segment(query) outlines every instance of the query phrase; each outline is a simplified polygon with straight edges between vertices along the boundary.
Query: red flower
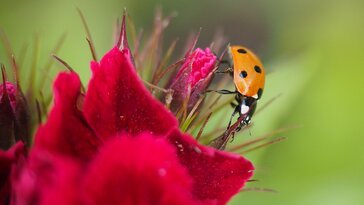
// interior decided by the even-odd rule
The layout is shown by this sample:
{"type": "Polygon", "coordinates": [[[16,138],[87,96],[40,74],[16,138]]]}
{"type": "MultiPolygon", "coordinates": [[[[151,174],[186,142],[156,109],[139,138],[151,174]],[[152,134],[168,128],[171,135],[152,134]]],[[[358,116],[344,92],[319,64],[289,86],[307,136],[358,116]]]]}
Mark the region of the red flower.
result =
{"type": "MultiPolygon", "coordinates": [[[[76,73],[60,73],[54,85],[55,97],[54,106],[46,123],[38,129],[34,145],[28,160],[21,169],[14,172],[12,204],[224,204],[241,189],[247,180],[252,176],[253,166],[249,161],[238,155],[228,153],[198,144],[191,136],[181,133],[178,129],[178,122],[171,112],[167,109],[149,93],[140,80],[133,65],[124,30],[121,36],[120,44],[107,53],[99,63],[91,62],[93,75],[85,95],[80,92],[80,80],[76,73]]],[[[196,63],[194,69],[200,69],[204,64],[196,63]]],[[[195,77],[190,83],[198,83],[195,77]]]]}

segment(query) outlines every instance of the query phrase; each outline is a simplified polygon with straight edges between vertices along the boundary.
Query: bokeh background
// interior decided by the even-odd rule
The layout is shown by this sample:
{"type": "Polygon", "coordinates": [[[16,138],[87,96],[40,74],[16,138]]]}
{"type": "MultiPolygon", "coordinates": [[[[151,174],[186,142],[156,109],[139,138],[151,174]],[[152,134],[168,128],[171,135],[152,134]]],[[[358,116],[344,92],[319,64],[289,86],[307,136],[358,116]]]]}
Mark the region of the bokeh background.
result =
{"type": "MultiPolygon", "coordinates": [[[[121,16],[124,7],[126,7],[136,26],[150,32],[156,8],[160,5],[165,15],[174,12],[178,14],[167,29],[164,37],[166,46],[175,38],[179,38],[176,53],[180,55],[188,36],[202,27],[201,37],[198,46],[208,46],[217,32],[223,32],[228,41],[234,44],[241,44],[251,48],[260,56],[268,72],[265,92],[261,103],[266,102],[280,94],[278,99],[254,118],[254,125],[250,130],[252,136],[259,136],[283,127],[298,126],[297,128],[278,134],[289,139],[285,141],[250,153],[246,156],[254,162],[257,170],[254,178],[260,181],[249,183],[249,187],[273,189],[278,193],[251,191],[242,192],[232,200],[230,204],[255,204],[326,205],[341,204],[360,205],[364,204],[364,136],[363,132],[364,66],[364,2],[360,0],[323,0],[319,1],[309,0],[290,1],[286,0],[226,1],[212,0],[159,1],[107,0],[102,1],[72,0],[0,0],[0,27],[8,36],[15,53],[21,53],[23,45],[28,45],[28,52],[24,65],[34,63],[32,53],[38,49],[36,65],[45,65],[50,58],[50,52],[64,32],[67,36],[58,54],[81,74],[82,79],[86,82],[90,75],[88,67],[91,58],[85,38],[85,32],[75,7],[80,8],[87,19],[99,56],[111,48],[113,41],[112,33],[116,18],[121,16]],[[35,35],[39,40],[39,47],[35,48],[35,35]]],[[[0,62],[9,65],[3,46],[0,46],[0,62]]],[[[51,79],[37,79],[51,82],[51,79]]],[[[243,137],[250,134],[246,133],[238,137],[243,137]]]]}

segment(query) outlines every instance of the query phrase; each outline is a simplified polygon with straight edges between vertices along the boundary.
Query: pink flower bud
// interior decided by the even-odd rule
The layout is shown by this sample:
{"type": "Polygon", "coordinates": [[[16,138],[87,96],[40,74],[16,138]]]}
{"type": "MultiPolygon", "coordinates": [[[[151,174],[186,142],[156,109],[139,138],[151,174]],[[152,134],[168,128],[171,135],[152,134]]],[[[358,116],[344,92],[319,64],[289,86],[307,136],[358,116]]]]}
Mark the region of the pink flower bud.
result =
{"type": "Polygon", "coordinates": [[[2,76],[3,74],[3,82],[0,86],[0,149],[6,150],[10,148],[16,141],[22,141],[26,144],[28,143],[28,139],[30,135],[29,126],[29,113],[27,103],[20,89],[14,84],[10,82],[6,81],[5,73],[3,68],[2,76]]]}
{"type": "Polygon", "coordinates": [[[209,48],[203,49],[197,47],[191,54],[187,56],[185,61],[178,72],[173,81],[170,87],[174,92],[173,99],[171,105],[171,109],[175,111],[178,110],[186,99],[189,100],[187,104],[189,109],[192,108],[199,98],[201,93],[203,93],[210,83],[212,78],[213,71],[215,67],[216,57],[209,48]]]}

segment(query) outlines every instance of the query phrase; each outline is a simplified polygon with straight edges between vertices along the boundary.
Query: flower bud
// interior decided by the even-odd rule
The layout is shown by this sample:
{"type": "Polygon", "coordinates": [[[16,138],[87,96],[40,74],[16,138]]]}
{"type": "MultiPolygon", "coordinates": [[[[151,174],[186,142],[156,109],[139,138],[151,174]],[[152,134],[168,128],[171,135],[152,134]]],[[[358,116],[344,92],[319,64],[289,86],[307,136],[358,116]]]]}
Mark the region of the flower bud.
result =
{"type": "Polygon", "coordinates": [[[14,142],[15,141],[14,136],[14,116],[13,107],[15,107],[15,92],[14,85],[8,82],[4,82],[0,89],[0,149],[6,150],[9,149],[14,142]]]}
{"type": "Polygon", "coordinates": [[[23,94],[18,86],[10,82],[6,82],[5,72],[2,68],[3,82],[0,87],[0,149],[6,150],[10,148],[17,141],[22,141],[27,145],[30,133],[29,128],[29,113],[27,103],[23,94]]]}
{"type": "Polygon", "coordinates": [[[187,109],[189,110],[193,107],[200,97],[200,94],[202,94],[211,82],[213,71],[215,67],[216,57],[209,48],[203,49],[197,47],[191,54],[187,56],[185,61],[181,67],[177,74],[173,80],[170,88],[174,91],[173,98],[171,105],[171,109],[176,112],[185,102],[185,100],[188,100],[187,105],[187,109]]]}

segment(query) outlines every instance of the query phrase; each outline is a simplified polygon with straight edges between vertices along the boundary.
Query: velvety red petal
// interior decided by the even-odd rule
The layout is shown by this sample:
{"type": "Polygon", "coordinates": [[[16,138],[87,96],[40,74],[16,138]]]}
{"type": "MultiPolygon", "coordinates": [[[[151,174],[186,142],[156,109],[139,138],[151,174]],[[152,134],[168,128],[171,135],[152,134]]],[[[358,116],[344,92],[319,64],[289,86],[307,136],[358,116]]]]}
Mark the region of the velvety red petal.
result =
{"type": "Polygon", "coordinates": [[[88,202],[93,205],[99,204],[128,205],[146,205],[150,204],[167,205],[174,204],[172,205],[199,204],[192,197],[192,182],[186,170],[180,163],[176,155],[175,149],[163,138],[157,138],[148,134],[143,134],[136,137],[124,136],[113,139],[103,147],[100,153],[91,166],[89,175],[87,177],[85,186],[87,190],[88,202]]]}
{"type": "Polygon", "coordinates": [[[37,149],[33,149],[27,161],[12,174],[12,183],[13,187],[12,192],[12,198],[11,205],[66,205],[78,205],[82,204],[82,198],[79,193],[80,187],[80,183],[82,175],[80,163],[69,158],[65,158],[59,155],[55,155],[46,151],[37,149]]]}
{"type": "Polygon", "coordinates": [[[100,63],[93,62],[91,65],[93,73],[87,92],[83,109],[86,118],[90,124],[100,136],[109,137],[121,132],[127,132],[135,135],[142,132],[147,132],[158,135],[166,134],[171,128],[177,126],[177,121],[173,115],[159,102],[155,100],[139,79],[131,60],[130,50],[126,49],[120,50],[115,47],[103,57],[100,63]]]}
{"type": "Polygon", "coordinates": [[[168,138],[171,143],[175,145],[178,151],[178,156],[182,164],[188,169],[190,176],[194,179],[193,190],[194,195],[201,200],[205,200],[211,202],[215,202],[218,204],[224,204],[234,195],[239,192],[244,185],[246,181],[250,179],[253,173],[254,168],[251,162],[244,158],[238,155],[221,151],[208,147],[200,145],[190,136],[181,134],[178,130],[174,130],[168,138]]]}
{"type": "Polygon", "coordinates": [[[20,158],[25,156],[26,154],[26,149],[25,145],[21,142],[16,143],[18,144],[13,145],[10,149],[6,151],[0,150],[0,204],[6,204],[6,201],[9,200],[10,195],[10,190],[11,186],[10,181],[10,174],[13,166],[15,166],[20,158]]]}
{"type": "Polygon", "coordinates": [[[35,147],[58,153],[83,160],[89,159],[96,151],[100,142],[88,125],[77,105],[78,101],[80,98],[80,80],[76,73],[60,73],[57,78],[54,84],[54,105],[49,115],[47,122],[38,129],[35,139],[35,147]]]}

